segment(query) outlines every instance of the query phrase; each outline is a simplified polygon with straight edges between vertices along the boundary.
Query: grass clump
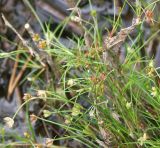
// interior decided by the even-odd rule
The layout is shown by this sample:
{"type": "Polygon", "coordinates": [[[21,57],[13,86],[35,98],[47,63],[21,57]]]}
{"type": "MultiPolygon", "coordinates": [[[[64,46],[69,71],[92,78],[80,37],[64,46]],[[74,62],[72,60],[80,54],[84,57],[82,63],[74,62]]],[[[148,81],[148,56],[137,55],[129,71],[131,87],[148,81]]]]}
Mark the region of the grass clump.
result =
{"type": "MultiPolygon", "coordinates": [[[[113,29],[107,35],[103,35],[102,31],[98,27],[96,12],[91,12],[92,18],[92,24],[83,20],[79,15],[78,20],[84,31],[84,36],[80,37],[76,36],[73,37],[74,47],[69,48],[60,42],[59,37],[55,36],[56,32],[50,31],[48,26],[44,33],[45,39],[42,39],[36,34],[30,30],[28,31],[37,47],[30,53],[26,50],[21,50],[25,47],[21,46],[19,52],[1,53],[1,57],[9,57],[14,59],[16,54],[22,54],[25,60],[32,53],[35,57],[30,59],[27,65],[29,71],[23,81],[30,80],[31,86],[30,91],[37,93],[31,95],[29,93],[25,97],[24,102],[19,109],[13,118],[14,119],[19,110],[25,106],[29,106],[32,101],[37,100],[41,100],[45,105],[38,114],[34,115],[34,121],[38,120],[42,122],[62,129],[62,133],[49,138],[55,142],[61,140],[68,141],[73,139],[88,147],[150,147],[160,147],[160,108],[159,75],[158,68],[154,68],[153,60],[146,56],[141,56],[141,50],[149,44],[149,42],[158,36],[159,30],[153,31],[152,36],[147,40],[143,40],[143,26],[146,21],[153,25],[153,18],[148,13],[150,7],[154,8],[159,1],[153,2],[149,4],[143,3],[133,6],[126,0],[124,6],[127,2],[135,13],[136,18],[130,27],[125,28],[121,26],[121,12],[118,17],[111,22],[113,29]],[[125,47],[127,52],[125,58],[121,61],[119,54],[119,47],[125,47]],[[52,120],[51,116],[56,116],[57,120],[52,120]],[[147,12],[147,16],[143,16],[144,12],[147,12]],[[89,24],[90,28],[85,27],[89,24]]],[[[28,118],[30,136],[25,132],[26,141],[34,145],[36,140],[32,123],[29,119],[29,113],[25,113],[28,118]]],[[[24,63],[23,58],[20,62],[24,63]]],[[[73,10],[77,13],[79,10],[73,10]]]]}

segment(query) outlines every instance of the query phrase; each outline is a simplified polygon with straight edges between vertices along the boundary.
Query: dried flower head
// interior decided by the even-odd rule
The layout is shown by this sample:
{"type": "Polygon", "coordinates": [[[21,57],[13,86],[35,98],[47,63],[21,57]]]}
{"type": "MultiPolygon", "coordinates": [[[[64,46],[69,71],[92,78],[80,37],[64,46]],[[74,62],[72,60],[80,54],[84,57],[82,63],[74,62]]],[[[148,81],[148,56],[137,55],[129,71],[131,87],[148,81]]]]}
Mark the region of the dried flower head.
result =
{"type": "Polygon", "coordinates": [[[151,95],[154,97],[157,96],[157,92],[158,94],[156,87],[152,87],[151,95]]]}
{"type": "Polygon", "coordinates": [[[46,119],[48,117],[53,113],[47,110],[43,110],[43,114],[46,119]]]}
{"type": "Polygon", "coordinates": [[[100,80],[104,81],[106,78],[106,74],[105,73],[101,73],[100,76],[100,80]]]}
{"type": "Polygon", "coordinates": [[[38,47],[42,49],[43,49],[47,47],[47,42],[44,40],[40,41],[39,40],[38,47]]]}
{"type": "Polygon", "coordinates": [[[24,99],[26,101],[31,99],[32,98],[31,94],[27,93],[25,93],[23,97],[23,101],[24,99]]]}
{"type": "Polygon", "coordinates": [[[80,17],[76,16],[71,16],[71,21],[78,22],[76,23],[81,23],[81,21],[82,21],[80,17]]]}
{"type": "Polygon", "coordinates": [[[51,147],[53,144],[53,139],[49,138],[46,138],[45,144],[47,148],[51,147]]]}
{"type": "Polygon", "coordinates": [[[150,24],[153,24],[154,22],[154,18],[153,20],[154,15],[152,10],[146,10],[145,14],[146,22],[150,24]]]}
{"type": "Polygon", "coordinates": [[[154,75],[155,69],[153,67],[149,67],[147,70],[147,74],[149,77],[153,77],[154,75]]]}
{"type": "Polygon", "coordinates": [[[149,63],[148,67],[146,69],[147,74],[149,77],[153,77],[155,72],[154,63],[152,59],[149,63]]]}
{"type": "Polygon", "coordinates": [[[71,86],[75,85],[75,80],[73,79],[69,79],[67,83],[67,85],[71,87],[71,86]]]}
{"type": "Polygon", "coordinates": [[[35,33],[37,34],[34,34],[32,38],[34,42],[35,40],[36,42],[40,40],[40,38],[39,34],[35,33]]]}
{"type": "Polygon", "coordinates": [[[25,137],[29,139],[31,136],[28,132],[25,132],[23,133],[25,137]]]}
{"type": "Polygon", "coordinates": [[[95,84],[97,84],[99,81],[97,77],[93,75],[90,77],[90,80],[95,84]]]}
{"type": "Polygon", "coordinates": [[[31,123],[33,123],[37,121],[37,116],[33,114],[32,115],[31,113],[30,118],[31,123]]]}
{"type": "Polygon", "coordinates": [[[12,128],[14,124],[14,120],[13,119],[9,117],[5,117],[4,120],[6,126],[10,128],[12,128]]]}
{"type": "Polygon", "coordinates": [[[100,125],[101,125],[105,122],[103,120],[99,120],[98,123],[100,125]]]}
{"type": "Polygon", "coordinates": [[[81,105],[77,104],[76,103],[72,109],[72,114],[71,112],[72,116],[76,116],[80,114],[81,112],[81,107],[82,109],[81,105]]]}
{"type": "Polygon", "coordinates": [[[144,132],[143,136],[138,139],[138,142],[139,140],[141,147],[144,143],[148,138],[147,134],[145,133],[144,132]]]}
{"type": "Polygon", "coordinates": [[[47,96],[47,94],[45,90],[37,90],[37,95],[38,97],[42,97],[43,99],[43,97],[46,98],[47,96]]]}
{"type": "Polygon", "coordinates": [[[95,118],[95,110],[93,109],[89,111],[89,116],[93,118],[94,116],[95,118]]]}

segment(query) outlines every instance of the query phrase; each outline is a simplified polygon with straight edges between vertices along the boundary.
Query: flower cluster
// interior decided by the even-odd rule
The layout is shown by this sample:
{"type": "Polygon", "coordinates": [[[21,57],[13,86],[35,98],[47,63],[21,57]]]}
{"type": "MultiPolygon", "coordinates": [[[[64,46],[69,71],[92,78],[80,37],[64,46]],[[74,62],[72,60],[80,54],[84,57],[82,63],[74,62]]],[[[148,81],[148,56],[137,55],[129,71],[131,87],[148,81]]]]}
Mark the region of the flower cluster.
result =
{"type": "Polygon", "coordinates": [[[154,98],[155,97],[158,95],[158,91],[156,87],[152,87],[151,94],[154,98]]]}

